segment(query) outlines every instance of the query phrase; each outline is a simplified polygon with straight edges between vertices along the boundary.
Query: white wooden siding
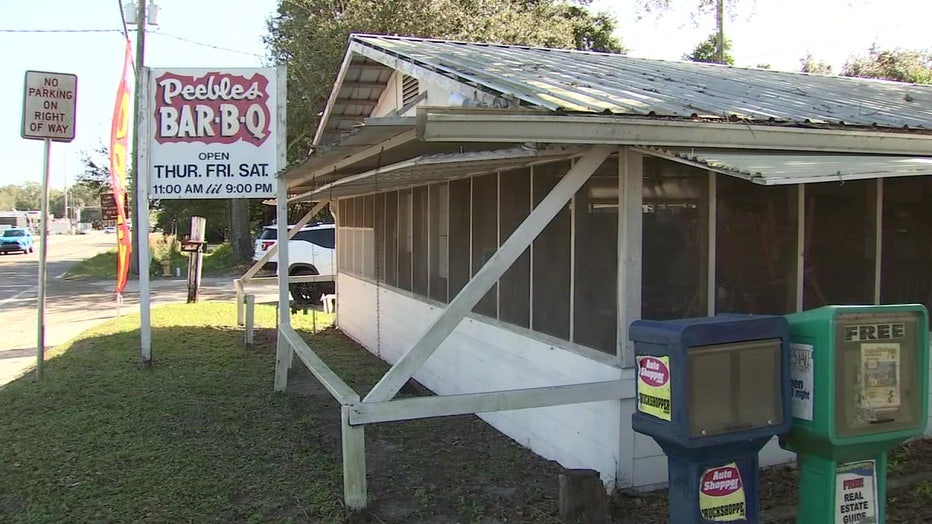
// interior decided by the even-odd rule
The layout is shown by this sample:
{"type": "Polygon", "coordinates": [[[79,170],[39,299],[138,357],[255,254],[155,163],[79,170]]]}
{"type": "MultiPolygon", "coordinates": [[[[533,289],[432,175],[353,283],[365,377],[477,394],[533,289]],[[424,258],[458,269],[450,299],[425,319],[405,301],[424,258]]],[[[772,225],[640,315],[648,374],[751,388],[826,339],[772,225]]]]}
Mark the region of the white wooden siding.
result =
{"type": "MultiPolygon", "coordinates": [[[[606,484],[643,489],[661,487],[667,484],[667,460],[661,449],[651,437],[632,432],[629,420],[621,420],[621,412],[631,412],[635,401],[633,387],[630,398],[621,401],[624,405],[610,401],[482,414],[482,418],[497,429],[538,454],[569,468],[584,467],[598,470],[606,484]],[[618,465],[631,462],[630,478],[615,478],[628,469],[618,465]],[[619,449],[632,449],[634,457],[618,457],[619,449]],[[621,439],[633,439],[633,447],[618,446],[621,439]]],[[[617,368],[592,361],[576,354],[502,328],[467,317],[414,376],[418,381],[439,395],[617,379],[622,372],[617,368]]],[[[338,303],[340,328],[349,336],[389,363],[394,363],[417,339],[432,319],[440,314],[440,308],[393,289],[381,287],[379,305],[381,337],[377,337],[372,314],[376,311],[375,284],[340,273],[338,303]]],[[[780,448],[774,437],[762,450],[759,457],[761,466],[792,463],[796,455],[780,448]]],[[[931,413],[925,435],[932,436],[932,417],[931,413]]]]}
{"type": "MultiPolygon", "coordinates": [[[[415,374],[418,381],[438,394],[455,394],[619,379],[623,371],[493,325],[467,317],[415,374]]],[[[599,470],[605,483],[614,486],[618,460],[617,456],[621,410],[618,400],[510,411],[480,415],[491,425],[540,455],[569,468],[585,467],[599,470]]],[[[392,364],[415,343],[432,319],[439,315],[440,308],[394,290],[379,287],[379,323],[372,321],[376,307],[375,284],[340,273],[338,299],[339,327],[349,336],[392,364]],[[375,333],[376,324],[381,325],[381,337],[375,333]]]]}

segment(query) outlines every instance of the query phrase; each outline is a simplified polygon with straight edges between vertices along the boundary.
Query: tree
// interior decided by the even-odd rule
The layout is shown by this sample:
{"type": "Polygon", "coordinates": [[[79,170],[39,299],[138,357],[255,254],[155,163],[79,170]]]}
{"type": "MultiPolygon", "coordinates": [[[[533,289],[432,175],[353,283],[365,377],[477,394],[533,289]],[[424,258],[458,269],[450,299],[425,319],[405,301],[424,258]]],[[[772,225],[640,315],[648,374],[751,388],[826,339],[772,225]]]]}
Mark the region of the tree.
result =
{"type": "MultiPolygon", "coordinates": [[[[98,194],[106,189],[109,190],[111,183],[109,161],[109,149],[105,146],[101,145],[91,152],[83,151],[81,161],[84,166],[84,171],[77,176],[77,181],[97,190],[98,194]]],[[[131,178],[127,176],[128,181],[131,178]]]]}
{"type": "Polygon", "coordinates": [[[724,21],[726,8],[733,8],[743,0],[637,0],[640,9],[647,13],[658,13],[671,10],[674,6],[690,5],[695,6],[694,18],[711,13],[715,13],[717,39],[713,42],[715,46],[714,63],[726,63],[727,40],[724,35],[724,21]],[[726,45],[719,46],[719,41],[726,45]]]}
{"type": "Polygon", "coordinates": [[[824,75],[833,75],[832,66],[821,60],[816,61],[812,53],[807,53],[806,57],[801,60],[801,72],[824,75]]]}
{"type": "Polygon", "coordinates": [[[10,184],[2,187],[0,187],[0,211],[15,210],[19,192],[20,190],[19,186],[10,184]]]}
{"type": "Polygon", "coordinates": [[[925,50],[903,50],[899,49],[887,50],[881,50],[875,43],[870,49],[868,55],[849,59],[845,64],[841,72],[841,76],[872,78],[914,83],[927,84],[932,83],[932,52],[925,50]]]}
{"type": "Polygon", "coordinates": [[[288,157],[290,161],[304,157],[309,149],[323,108],[341,62],[350,32],[392,34],[450,39],[618,52],[623,49],[619,40],[611,36],[616,24],[609,14],[591,15],[583,3],[546,0],[400,0],[389,2],[373,2],[369,0],[293,0],[280,3],[277,14],[269,21],[269,33],[265,40],[273,60],[288,65],[288,157]]]}
{"type": "Polygon", "coordinates": [[[15,209],[20,210],[40,210],[42,188],[40,183],[33,181],[29,181],[19,186],[19,190],[14,205],[15,209]]]}
{"type": "Polygon", "coordinates": [[[683,55],[683,60],[707,63],[722,63],[728,65],[734,65],[735,61],[733,56],[729,52],[732,47],[731,39],[725,38],[723,50],[724,54],[722,58],[718,56],[718,34],[712,34],[707,39],[696,46],[691,54],[683,55]]]}

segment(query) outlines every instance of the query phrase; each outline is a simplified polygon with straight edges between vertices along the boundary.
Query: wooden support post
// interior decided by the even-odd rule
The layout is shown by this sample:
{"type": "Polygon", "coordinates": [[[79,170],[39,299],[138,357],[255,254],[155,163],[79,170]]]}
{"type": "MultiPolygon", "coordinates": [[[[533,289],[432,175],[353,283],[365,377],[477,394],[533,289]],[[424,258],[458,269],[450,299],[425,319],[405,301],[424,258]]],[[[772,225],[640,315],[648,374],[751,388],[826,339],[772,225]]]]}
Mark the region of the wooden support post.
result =
{"type": "Polygon", "coordinates": [[[245,344],[251,346],[254,342],[254,328],[255,306],[255,295],[249,293],[245,298],[245,344]]]}
{"type": "Polygon", "coordinates": [[[606,491],[597,471],[590,469],[568,469],[559,475],[559,516],[565,522],[595,524],[608,523],[607,505],[608,499],[606,491]]]}
{"type": "MultiPolygon", "coordinates": [[[[285,271],[280,271],[278,280],[279,288],[278,313],[279,313],[275,375],[274,382],[274,391],[284,392],[287,388],[288,374],[293,352],[293,346],[284,335],[284,331],[291,330],[291,319],[289,306],[288,274],[289,260],[289,241],[276,242],[279,255],[278,259],[279,267],[284,267],[285,271]]],[[[277,189],[276,207],[278,239],[285,239],[289,238],[287,206],[287,182],[279,178],[277,189]]]]}
{"type": "Polygon", "coordinates": [[[237,325],[240,326],[244,325],[245,321],[244,310],[245,305],[244,298],[244,291],[242,283],[240,279],[234,279],[233,284],[236,295],[237,313],[237,325]]]}
{"type": "Polygon", "coordinates": [[[189,240],[183,243],[183,248],[190,253],[188,267],[188,277],[187,281],[188,289],[187,303],[197,303],[201,279],[201,271],[204,247],[206,244],[206,218],[192,215],[189,240]]]}
{"type": "Polygon", "coordinates": [[[283,392],[287,389],[287,384],[290,359],[293,349],[289,341],[283,336],[280,327],[279,329],[276,348],[276,360],[273,390],[279,392],[283,392]]]}
{"type": "Polygon", "coordinates": [[[365,509],[367,502],[367,494],[364,425],[354,426],[349,424],[350,405],[343,404],[341,408],[342,434],[343,473],[345,505],[352,510],[365,509]]]}

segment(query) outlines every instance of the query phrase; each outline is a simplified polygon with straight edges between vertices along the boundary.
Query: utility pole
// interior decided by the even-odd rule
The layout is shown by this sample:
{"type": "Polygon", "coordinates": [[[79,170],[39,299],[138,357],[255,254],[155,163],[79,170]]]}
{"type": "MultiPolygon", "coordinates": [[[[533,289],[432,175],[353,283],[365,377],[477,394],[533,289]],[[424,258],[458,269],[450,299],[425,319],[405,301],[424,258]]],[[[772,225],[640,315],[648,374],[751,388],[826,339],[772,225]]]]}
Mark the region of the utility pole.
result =
{"type": "MultiPolygon", "coordinates": [[[[136,6],[136,56],[134,110],[134,124],[138,122],[139,112],[140,89],[147,88],[139,85],[140,72],[144,66],[146,11],[145,0],[137,0],[136,6]]],[[[141,239],[147,237],[148,231],[140,232],[139,224],[144,223],[140,218],[140,203],[134,200],[132,207],[132,216],[133,226],[131,232],[132,243],[131,270],[134,274],[139,275],[139,258],[141,251],[141,239]]],[[[134,131],[132,139],[132,148],[131,179],[133,187],[133,195],[137,194],[136,189],[139,179],[138,174],[139,138],[138,133],[134,131]]]]}
{"type": "Polygon", "coordinates": [[[717,36],[716,49],[716,62],[723,65],[725,62],[725,57],[724,52],[725,44],[723,24],[724,16],[724,0],[717,0],[716,11],[717,36]]]}

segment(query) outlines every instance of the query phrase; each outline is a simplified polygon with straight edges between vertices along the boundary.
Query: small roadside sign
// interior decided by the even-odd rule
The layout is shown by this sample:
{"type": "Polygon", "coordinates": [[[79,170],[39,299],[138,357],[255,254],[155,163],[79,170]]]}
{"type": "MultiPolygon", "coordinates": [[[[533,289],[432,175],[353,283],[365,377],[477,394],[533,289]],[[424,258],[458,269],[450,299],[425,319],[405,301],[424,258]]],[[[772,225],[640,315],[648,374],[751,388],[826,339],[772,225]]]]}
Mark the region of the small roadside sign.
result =
{"type": "Polygon", "coordinates": [[[75,135],[75,112],[77,96],[77,75],[71,74],[36,71],[26,71],[25,75],[21,135],[25,139],[45,139],[63,142],[71,142],[75,135]]]}

